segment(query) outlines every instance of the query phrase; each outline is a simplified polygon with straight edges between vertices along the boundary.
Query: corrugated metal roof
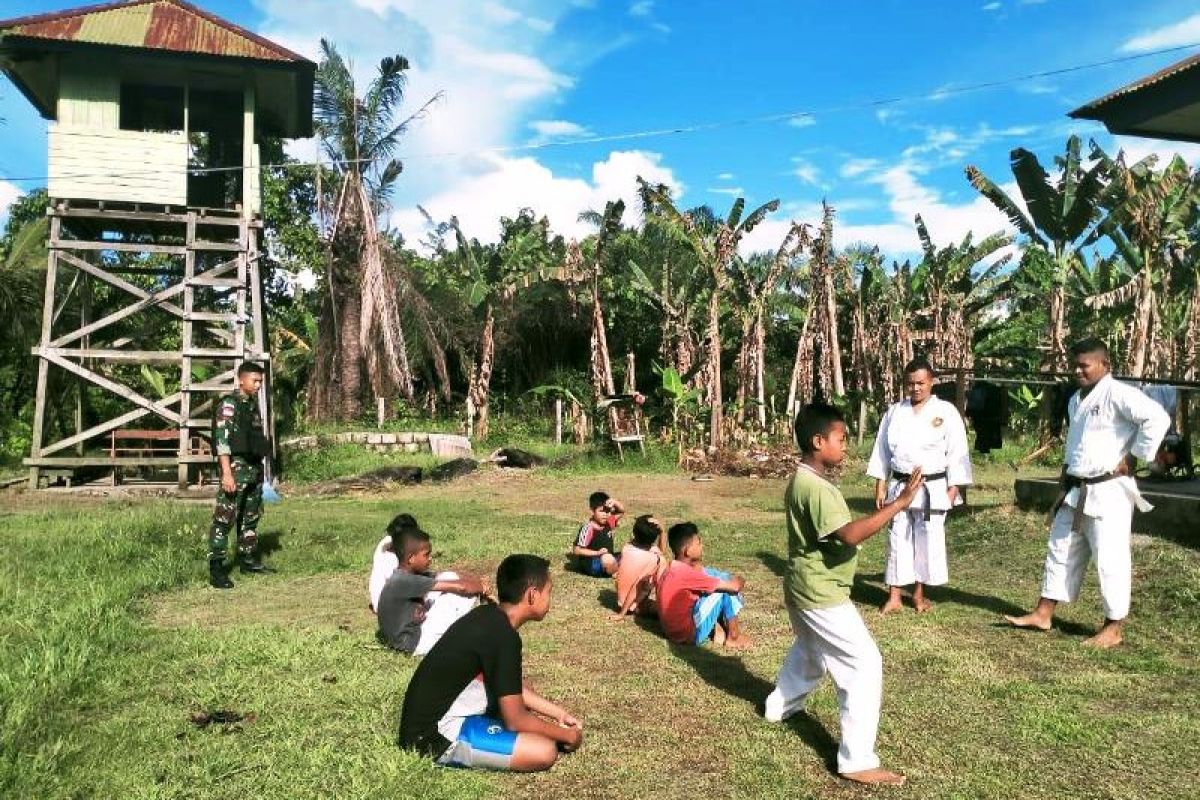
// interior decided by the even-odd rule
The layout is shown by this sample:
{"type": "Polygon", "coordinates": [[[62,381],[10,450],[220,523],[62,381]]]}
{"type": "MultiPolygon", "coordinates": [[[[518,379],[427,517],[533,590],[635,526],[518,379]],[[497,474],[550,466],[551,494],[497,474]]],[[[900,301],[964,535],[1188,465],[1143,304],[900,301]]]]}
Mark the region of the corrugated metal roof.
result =
{"type": "Polygon", "coordinates": [[[1069,116],[1089,118],[1104,106],[1118,99],[1137,92],[1159,83],[1178,74],[1200,66],[1200,54],[1196,54],[1168,66],[1150,75],[1132,82],[1082,106],[1071,112],[1069,116]]]}
{"type": "Polygon", "coordinates": [[[245,29],[181,0],[128,0],[3,21],[0,21],[0,32],[25,37],[115,46],[127,46],[186,53],[194,53],[275,61],[303,62],[307,59],[245,29]]]}

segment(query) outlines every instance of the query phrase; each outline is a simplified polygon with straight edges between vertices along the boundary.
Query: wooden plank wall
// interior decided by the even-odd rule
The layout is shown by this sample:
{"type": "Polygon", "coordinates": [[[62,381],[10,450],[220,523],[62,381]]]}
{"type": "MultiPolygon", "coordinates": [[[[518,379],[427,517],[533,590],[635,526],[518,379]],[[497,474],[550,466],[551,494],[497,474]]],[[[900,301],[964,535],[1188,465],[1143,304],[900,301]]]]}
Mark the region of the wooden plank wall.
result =
{"type": "Polygon", "coordinates": [[[130,131],[116,129],[100,130],[90,127],[50,123],[49,128],[49,196],[57,198],[87,199],[183,206],[187,204],[187,176],[188,142],[185,134],[130,131]]]}

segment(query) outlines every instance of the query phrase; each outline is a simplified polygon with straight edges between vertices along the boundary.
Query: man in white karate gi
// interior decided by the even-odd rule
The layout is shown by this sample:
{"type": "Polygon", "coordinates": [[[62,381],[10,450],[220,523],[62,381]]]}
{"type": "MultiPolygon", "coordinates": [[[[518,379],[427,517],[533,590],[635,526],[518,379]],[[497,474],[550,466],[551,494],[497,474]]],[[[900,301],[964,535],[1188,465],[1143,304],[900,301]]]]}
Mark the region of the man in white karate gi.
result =
{"type": "Polygon", "coordinates": [[[1068,403],[1068,428],[1061,482],[1063,491],[1053,515],[1040,599],[1033,613],[1004,617],[1014,627],[1049,630],[1057,603],[1076,599],[1090,558],[1095,557],[1105,618],[1102,628],[1084,643],[1089,646],[1111,648],[1123,642],[1122,629],[1130,607],[1132,568],[1130,534],[1132,513],[1135,506],[1144,512],[1152,507],[1142,498],[1132,476],[1131,456],[1145,460],[1153,459],[1171,421],[1159,404],[1135,388],[1119,383],[1111,376],[1108,349],[1102,341],[1091,337],[1071,347],[1073,367],[1079,389],[1068,403]]]}
{"type": "Polygon", "coordinates": [[[945,516],[952,507],[962,503],[961,488],[972,483],[973,477],[965,426],[955,406],[931,394],[935,373],[929,361],[919,357],[906,365],[904,381],[907,398],[892,405],[883,416],[866,474],[875,478],[875,508],[882,508],[899,494],[913,471],[919,468],[925,477],[925,487],[905,513],[894,516],[889,534],[885,578],[890,595],[879,611],[885,615],[902,609],[902,587],[913,584],[913,606],[920,613],[933,608],[923,588],[947,583],[948,577],[945,541],[945,516]]]}

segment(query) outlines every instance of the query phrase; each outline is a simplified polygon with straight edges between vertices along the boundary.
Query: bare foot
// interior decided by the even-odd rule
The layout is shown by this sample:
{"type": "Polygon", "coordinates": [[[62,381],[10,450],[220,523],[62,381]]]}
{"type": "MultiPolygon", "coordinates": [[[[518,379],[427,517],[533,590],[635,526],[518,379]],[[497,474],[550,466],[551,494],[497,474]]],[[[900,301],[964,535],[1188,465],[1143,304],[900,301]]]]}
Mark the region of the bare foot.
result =
{"type": "Polygon", "coordinates": [[[919,613],[925,613],[931,611],[935,605],[930,601],[924,597],[918,598],[914,597],[914,608],[919,613]]]}
{"type": "Polygon", "coordinates": [[[889,598],[879,609],[881,615],[886,615],[903,610],[902,599],[889,597],[889,598]]]}
{"type": "Polygon", "coordinates": [[[1123,636],[1119,627],[1110,626],[1106,625],[1098,632],[1093,636],[1085,640],[1082,645],[1099,649],[1110,649],[1119,646],[1123,641],[1123,636]]]}
{"type": "Polygon", "coordinates": [[[1018,628],[1045,631],[1049,631],[1052,627],[1050,619],[1032,613],[1021,616],[1004,615],[1004,619],[1011,625],[1018,628]]]}
{"type": "Polygon", "coordinates": [[[881,785],[900,786],[904,784],[906,779],[904,775],[880,768],[875,768],[851,773],[840,773],[840,777],[853,782],[868,785],[881,785]]]}
{"type": "Polygon", "coordinates": [[[748,636],[740,635],[735,638],[731,637],[727,637],[724,643],[725,648],[733,650],[746,650],[752,648],[752,643],[748,636]]]}

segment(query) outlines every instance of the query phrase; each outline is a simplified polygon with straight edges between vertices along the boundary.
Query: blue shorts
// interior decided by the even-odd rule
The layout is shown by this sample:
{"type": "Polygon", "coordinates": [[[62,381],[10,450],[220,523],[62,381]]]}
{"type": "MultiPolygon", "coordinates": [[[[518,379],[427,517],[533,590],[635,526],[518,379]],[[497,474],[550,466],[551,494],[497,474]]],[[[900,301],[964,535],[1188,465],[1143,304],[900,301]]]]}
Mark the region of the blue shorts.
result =
{"type": "Polygon", "coordinates": [[[437,763],[448,766],[502,770],[509,769],[518,734],[506,728],[499,720],[481,715],[465,717],[457,738],[438,759],[437,763]]]}
{"type": "MultiPolygon", "coordinates": [[[[701,644],[710,638],[718,621],[727,621],[737,616],[743,606],[742,596],[721,592],[713,592],[698,599],[694,605],[692,617],[696,633],[694,643],[701,644]]],[[[712,568],[705,567],[704,572],[723,581],[731,579],[731,574],[712,568]]]]}
{"type": "Polygon", "coordinates": [[[603,566],[603,560],[601,556],[593,557],[581,557],[579,561],[579,565],[582,572],[587,575],[594,577],[607,577],[608,575],[603,566]]]}

